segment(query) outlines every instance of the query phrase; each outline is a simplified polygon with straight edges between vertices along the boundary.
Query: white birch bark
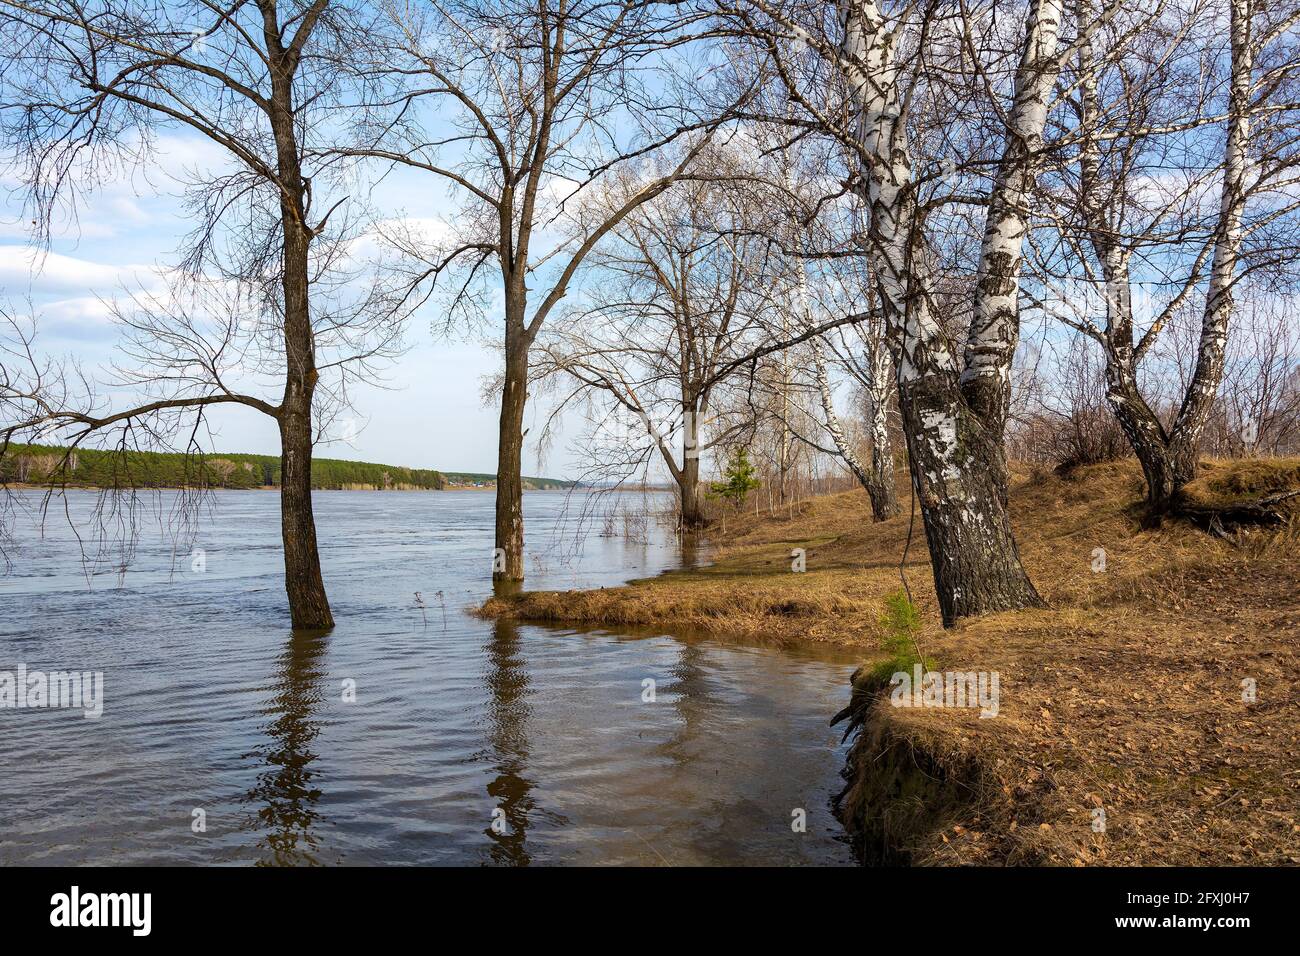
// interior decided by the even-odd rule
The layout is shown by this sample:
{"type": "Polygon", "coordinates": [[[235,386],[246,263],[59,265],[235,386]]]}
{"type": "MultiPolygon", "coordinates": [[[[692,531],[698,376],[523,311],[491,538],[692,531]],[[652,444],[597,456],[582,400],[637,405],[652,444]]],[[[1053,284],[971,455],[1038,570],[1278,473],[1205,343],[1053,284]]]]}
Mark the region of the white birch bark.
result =
{"type": "MultiPolygon", "coordinates": [[[[1088,39],[1079,43],[1082,140],[1079,159],[1085,230],[1106,284],[1106,325],[1103,333],[1092,333],[1105,348],[1108,400],[1144,470],[1151,513],[1156,519],[1175,508],[1181,486],[1194,477],[1198,446],[1222,379],[1228,331],[1234,307],[1232,291],[1241,255],[1248,188],[1254,58],[1252,47],[1250,0],[1229,0],[1230,73],[1228,115],[1219,201],[1196,365],[1174,424],[1167,430],[1138,389],[1138,366],[1144,350],[1160,332],[1161,318],[1135,343],[1128,250],[1115,240],[1113,221],[1120,215],[1105,208],[1097,197],[1110,187],[1099,178],[1099,158],[1095,143],[1102,111],[1097,96],[1097,61],[1088,39]]],[[[1076,0],[1079,20],[1093,18],[1090,0],[1076,0]]],[[[1178,297],[1191,293],[1190,280],[1178,297]]]]}
{"type": "Polygon", "coordinates": [[[839,0],[844,27],[843,68],[859,112],[858,137],[867,158],[861,162],[861,194],[868,208],[871,246],[868,254],[886,306],[887,319],[898,355],[897,375],[900,382],[919,379],[927,368],[956,374],[954,359],[929,306],[929,278],[922,264],[913,261],[909,230],[916,209],[912,197],[912,170],[907,131],[901,120],[894,38],[875,0],[839,0]]]}
{"type": "Polygon", "coordinates": [[[859,114],[860,190],[868,211],[868,263],[877,280],[896,366],[895,375],[913,482],[920,503],[940,607],[945,625],[967,615],[1043,604],[1020,563],[1005,506],[1005,474],[1000,429],[994,437],[972,413],[962,398],[955,359],[929,302],[930,280],[921,242],[913,236],[916,214],[905,119],[901,114],[894,38],[874,0],[839,0],[843,27],[843,68],[859,114]]]}
{"type": "Polygon", "coordinates": [[[1249,162],[1247,150],[1250,142],[1254,55],[1251,46],[1251,0],[1230,0],[1231,79],[1229,113],[1216,237],[1200,336],[1196,368],[1173,428],[1174,457],[1178,460],[1178,477],[1184,482],[1194,477],[1196,447],[1211,411],[1222,378],[1229,323],[1234,309],[1233,290],[1243,241],[1249,162]]]}
{"type": "Polygon", "coordinates": [[[1029,199],[1035,184],[1050,96],[1060,70],[1057,52],[1063,9],[1062,0],[1036,0],[1031,6],[1021,61],[1017,72],[1004,149],[987,212],[972,319],[967,338],[961,382],[968,403],[988,425],[1002,433],[1010,397],[1010,373],[1019,334],[1018,294],[1023,248],[1029,225],[1029,199]]]}

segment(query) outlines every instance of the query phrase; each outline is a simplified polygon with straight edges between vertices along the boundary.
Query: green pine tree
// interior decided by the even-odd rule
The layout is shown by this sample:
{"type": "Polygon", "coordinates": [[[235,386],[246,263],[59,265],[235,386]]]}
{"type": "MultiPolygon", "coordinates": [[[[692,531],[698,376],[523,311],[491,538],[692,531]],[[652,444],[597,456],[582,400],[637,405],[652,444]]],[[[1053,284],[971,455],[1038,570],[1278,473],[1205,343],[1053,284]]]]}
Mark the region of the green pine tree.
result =
{"type": "Polygon", "coordinates": [[[724,481],[711,483],[710,497],[729,499],[733,501],[737,510],[741,508],[748,493],[760,487],[761,483],[756,476],[756,470],[750,462],[745,448],[741,447],[736,449],[728,463],[723,475],[724,481]]]}

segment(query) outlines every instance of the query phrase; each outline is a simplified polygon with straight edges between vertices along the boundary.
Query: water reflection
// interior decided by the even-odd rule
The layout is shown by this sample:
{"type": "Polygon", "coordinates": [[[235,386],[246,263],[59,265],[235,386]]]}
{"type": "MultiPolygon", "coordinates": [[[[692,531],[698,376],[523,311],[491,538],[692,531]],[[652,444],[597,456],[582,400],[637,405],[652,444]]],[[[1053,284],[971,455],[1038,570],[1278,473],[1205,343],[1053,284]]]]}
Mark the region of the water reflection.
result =
{"type": "Polygon", "coordinates": [[[263,854],[258,865],[318,864],[320,811],[316,808],[322,792],[315,784],[316,771],[311,767],[318,755],[310,748],[321,727],[316,713],[325,693],[325,672],[321,664],[328,644],[328,631],[293,631],[278,661],[278,680],[267,689],[271,694],[262,714],[270,719],[263,729],[268,741],[245,757],[256,758],[264,767],[243,801],[257,805],[254,829],[263,831],[256,845],[263,854]]]}
{"type": "Polygon", "coordinates": [[[688,533],[681,535],[678,539],[680,566],[684,568],[696,568],[708,563],[709,555],[709,550],[706,543],[699,535],[688,533]]]}
{"type": "Polygon", "coordinates": [[[707,654],[705,648],[699,644],[683,642],[672,670],[673,684],[667,689],[677,696],[673,705],[678,718],[678,731],[663,745],[662,750],[682,770],[688,770],[695,759],[698,741],[714,714],[715,704],[710,693],[710,684],[707,667],[707,654]]]}
{"type": "MultiPolygon", "coordinates": [[[[86,592],[76,540],[66,526],[20,540],[28,559],[3,583],[0,660],[84,661],[117,675],[105,720],[84,722],[74,714],[16,714],[22,734],[0,732],[0,767],[24,767],[24,773],[0,774],[0,864],[242,864],[763,864],[852,862],[834,819],[820,810],[841,786],[842,751],[828,745],[827,716],[840,708],[856,655],[827,648],[786,652],[713,638],[676,641],[655,631],[572,633],[490,621],[460,611],[485,599],[494,520],[492,496],[469,491],[431,494],[321,493],[317,513],[339,627],[327,638],[271,626],[284,618],[283,561],[276,496],[218,491],[220,505],[197,545],[208,545],[206,573],[171,579],[172,544],[145,535],[132,588],[86,592]],[[207,807],[208,838],[176,839],[177,793],[207,807]],[[339,678],[361,679],[361,704],[341,704],[339,678]],[[792,833],[790,813],[797,806],[809,810],[807,834],[792,833]],[[642,680],[659,680],[659,703],[641,703],[642,680]],[[499,808],[501,831],[485,832],[499,808]]],[[[591,536],[570,562],[560,495],[526,495],[534,549],[555,560],[525,588],[610,587],[676,564],[678,539],[663,534],[648,560],[641,544],[591,536]]],[[[78,515],[93,515],[95,492],[71,491],[78,515]]],[[[697,539],[682,537],[682,563],[702,563],[697,539]]]]}
{"type": "Polygon", "coordinates": [[[524,589],[522,581],[501,579],[494,579],[492,585],[494,596],[500,598],[508,598],[522,593],[524,589]]]}
{"type": "Polygon", "coordinates": [[[492,842],[489,853],[492,863],[522,866],[530,864],[526,841],[529,814],[535,807],[532,794],[535,784],[524,775],[529,755],[527,724],[530,713],[527,697],[530,682],[521,654],[519,629],[514,623],[498,619],[493,625],[491,638],[485,646],[489,668],[485,678],[485,686],[488,693],[489,757],[495,776],[486,787],[493,806],[492,821],[485,831],[492,842]]]}

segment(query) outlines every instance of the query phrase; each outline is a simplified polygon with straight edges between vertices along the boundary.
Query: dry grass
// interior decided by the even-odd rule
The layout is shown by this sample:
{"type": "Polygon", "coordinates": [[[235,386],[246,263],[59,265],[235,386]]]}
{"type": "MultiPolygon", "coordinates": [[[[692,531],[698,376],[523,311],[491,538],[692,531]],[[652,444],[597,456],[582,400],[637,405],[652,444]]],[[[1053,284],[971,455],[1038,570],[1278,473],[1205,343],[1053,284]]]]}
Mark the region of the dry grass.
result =
{"type": "MultiPolygon", "coordinates": [[[[900,781],[873,788],[851,778],[847,814],[903,813],[913,822],[894,836],[898,853],[924,863],[1011,862],[1069,864],[1300,864],[1300,521],[1293,498],[1290,525],[1221,541],[1182,523],[1141,530],[1142,476],[1132,461],[1082,468],[1067,479],[1048,474],[1018,474],[1012,493],[1013,519],[1025,564],[1051,610],[990,615],[945,631],[939,627],[923,534],[918,519],[906,572],[924,619],[922,650],[945,668],[1000,672],[1001,714],[986,720],[969,710],[897,709],[873,703],[854,751],[881,766],[882,755],[906,752],[916,768],[966,794],[928,815],[907,810],[921,799],[900,781]],[[1242,702],[1242,680],[1255,681],[1257,702],[1242,702]],[[1105,810],[1105,833],[1093,832],[1093,808],[1105,810]],[[1105,549],[1105,572],[1092,570],[1096,548],[1105,549]]],[[[898,564],[909,532],[907,517],[872,525],[865,495],[856,492],[813,500],[797,515],[734,522],[713,566],[599,591],[527,594],[486,605],[485,612],[575,624],[683,627],[784,641],[815,640],[879,648],[883,597],[899,587],[898,564]],[[789,553],[792,547],[806,548],[807,572],[791,573],[789,553]]],[[[1188,494],[1207,503],[1269,494],[1300,484],[1300,458],[1279,461],[1211,462],[1188,494]]]]}
{"type": "MultiPolygon", "coordinates": [[[[740,636],[778,643],[812,640],[877,647],[883,596],[900,587],[898,564],[909,531],[906,518],[871,526],[869,505],[864,493],[852,492],[802,502],[793,515],[785,511],[760,518],[751,513],[728,516],[725,535],[714,529],[712,563],[706,567],[675,571],[615,588],[558,592],[538,591],[486,602],[482,612],[490,616],[505,615],[527,620],[599,626],[663,626],[740,636]],[[805,551],[806,572],[793,574],[791,553],[797,547],[805,551]]],[[[932,592],[928,559],[918,517],[907,573],[915,591],[932,592]]]]}

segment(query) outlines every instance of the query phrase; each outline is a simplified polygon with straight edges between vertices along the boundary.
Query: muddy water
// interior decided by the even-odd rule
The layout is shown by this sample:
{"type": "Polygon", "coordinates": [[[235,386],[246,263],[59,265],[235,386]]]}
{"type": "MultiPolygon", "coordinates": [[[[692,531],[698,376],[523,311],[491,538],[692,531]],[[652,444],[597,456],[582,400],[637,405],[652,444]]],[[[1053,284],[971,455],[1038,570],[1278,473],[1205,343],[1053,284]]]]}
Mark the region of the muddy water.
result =
{"type": "MultiPolygon", "coordinates": [[[[277,495],[265,492],[219,492],[194,544],[203,555],[176,554],[172,539],[147,522],[128,572],[89,568],[67,522],[51,515],[43,535],[21,518],[10,573],[0,579],[0,672],[70,670],[104,673],[103,715],[93,720],[72,709],[0,709],[0,864],[850,864],[853,856],[828,806],[844,755],[826,721],[843,703],[853,657],[832,651],[792,653],[744,644],[668,635],[573,631],[487,622],[464,613],[488,594],[493,496],[466,491],[435,493],[321,492],[315,498],[326,578],[339,626],[327,635],[290,632],[281,581],[277,495]]],[[[653,523],[575,519],[591,501],[538,492],[527,496],[529,587],[563,588],[611,585],[679,564],[682,551],[653,523]]],[[[82,530],[96,496],[75,491],[70,507],[82,530]]],[[[622,508],[639,511],[643,499],[628,497],[622,508]]]]}

